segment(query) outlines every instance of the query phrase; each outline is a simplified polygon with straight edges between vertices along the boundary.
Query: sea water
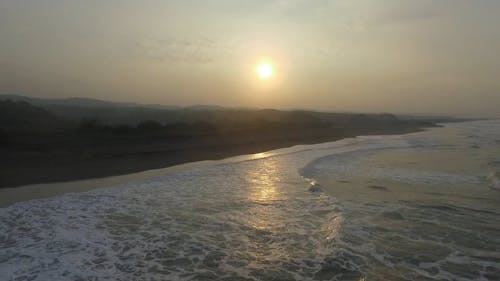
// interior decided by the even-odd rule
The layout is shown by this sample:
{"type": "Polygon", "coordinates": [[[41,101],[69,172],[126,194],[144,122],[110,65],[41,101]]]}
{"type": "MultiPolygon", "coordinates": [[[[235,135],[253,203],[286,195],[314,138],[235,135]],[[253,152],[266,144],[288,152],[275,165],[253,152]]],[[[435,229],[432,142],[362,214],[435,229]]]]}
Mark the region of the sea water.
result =
{"type": "Polygon", "coordinates": [[[17,203],[0,210],[0,280],[500,280],[500,192],[497,188],[500,168],[500,121],[477,121],[449,124],[421,132],[398,136],[381,136],[361,137],[316,145],[302,146],[235,158],[163,176],[128,183],[97,190],[17,203]]]}

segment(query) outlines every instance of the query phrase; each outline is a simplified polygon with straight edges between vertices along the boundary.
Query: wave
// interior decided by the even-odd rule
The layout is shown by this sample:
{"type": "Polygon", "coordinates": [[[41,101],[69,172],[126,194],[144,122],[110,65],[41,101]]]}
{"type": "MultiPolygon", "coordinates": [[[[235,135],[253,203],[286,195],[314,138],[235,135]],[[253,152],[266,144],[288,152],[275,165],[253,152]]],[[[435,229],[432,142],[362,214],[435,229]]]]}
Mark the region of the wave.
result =
{"type": "Polygon", "coordinates": [[[375,165],[366,161],[366,159],[379,152],[385,149],[378,148],[376,149],[358,150],[326,156],[315,160],[298,171],[303,177],[318,181],[323,181],[336,182],[348,180],[353,178],[369,180],[388,180],[405,184],[436,185],[436,184],[457,185],[465,184],[470,185],[476,185],[481,184],[484,180],[483,176],[471,174],[473,175],[431,170],[423,170],[400,167],[394,167],[383,165],[375,165]]]}
{"type": "Polygon", "coordinates": [[[0,210],[0,280],[151,280],[155,279],[168,280],[312,280],[330,251],[328,242],[337,236],[343,224],[342,213],[337,203],[325,193],[307,191],[308,184],[296,172],[298,168],[306,164],[316,156],[311,150],[297,153],[227,164],[207,166],[178,173],[93,191],[19,203],[0,210]]]}
{"type": "MultiPolygon", "coordinates": [[[[84,193],[75,193],[53,198],[18,203],[0,210],[0,280],[30,279],[43,280],[131,280],[208,280],[377,280],[422,279],[433,280],[500,279],[500,261],[494,249],[498,249],[500,228],[490,221],[497,221],[500,213],[484,200],[466,208],[454,201],[457,197],[443,189],[432,190],[446,195],[445,201],[434,201],[440,193],[428,201],[412,190],[411,197],[392,201],[401,189],[372,182],[356,189],[356,178],[362,176],[369,178],[391,179],[406,183],[484,183],[486,178],[407,169],[394,169],[369,165],[361,161],[367,155],[386,149],[420,149],[430,147],[442,149],[443,143],[431,139],[432,134],[424,132],[410,136],[364,137],[312,146],[302,146],[262,154],[257,157],[245,156],[189,170],[84,193]],[[345,193],[354,195],[347,200],[333,191],[339,183],[348,188],[345,193]],[[355,193],[364,191],[377,197],[373,200],[355,193]]],[[[492,173],[490,180],[498,187],[500,174],[492,173]]]]}

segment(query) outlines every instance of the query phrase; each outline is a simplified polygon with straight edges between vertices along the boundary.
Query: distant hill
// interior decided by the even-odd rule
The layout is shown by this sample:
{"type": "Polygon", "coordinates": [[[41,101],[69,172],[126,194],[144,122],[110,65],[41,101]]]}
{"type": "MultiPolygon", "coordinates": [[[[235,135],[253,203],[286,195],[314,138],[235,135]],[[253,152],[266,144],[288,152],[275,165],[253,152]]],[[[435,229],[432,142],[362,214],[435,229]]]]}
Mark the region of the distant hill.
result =
{"type": "Polygon", "coordinates": [[[23,101],[27,102],[33,105],[40,106],[65,106],[84,107],[95,108],[118,107],[141,107],[159,109],[180,109],[180,107],[171,105],[149,104],[130,103],[105,101],[96,99],[84,98],[76,97],[60,99],[50,99],[30,97],[19,95],[5,95],[0,95],[0,100],[23,101]]]}
{"type": "Polygon", "coordinates": [[[8,100],[27,103],[39,107],[48,113],[71,122],[79,122],[85,119],[97,119],[104,124],[114,125],[123,124],[135,126],[140,123],[149,120],[162,124],[208,122],[214,124],[220,124],[227,127],[245,123],[262,124],[266,122],[273,122],[293,124],[299,124],[326,123],[337,128],[366,128],[407,125],[411,123],[425,123],[425,120],[401,119],[392,114],[372,114],[319,112],[300,110],[287,111],[272,109],[251,109],[231,108],[209,105],[198,105],[186,107],[155,105],[146,105],[134,103],[122,103],[83,98],[51,99],[45,99],[13,95],[0,95],[0,100],[8,100]]]}
{"type": "Polygon", "coordinates": [[[0,130],[7,132],[11,131],[22,132],[31,132],[48,131],[66,127],[70,124],[65,120],[42,108],[31,105],[29,103],[22,101],[0,101],[0,130]]]}

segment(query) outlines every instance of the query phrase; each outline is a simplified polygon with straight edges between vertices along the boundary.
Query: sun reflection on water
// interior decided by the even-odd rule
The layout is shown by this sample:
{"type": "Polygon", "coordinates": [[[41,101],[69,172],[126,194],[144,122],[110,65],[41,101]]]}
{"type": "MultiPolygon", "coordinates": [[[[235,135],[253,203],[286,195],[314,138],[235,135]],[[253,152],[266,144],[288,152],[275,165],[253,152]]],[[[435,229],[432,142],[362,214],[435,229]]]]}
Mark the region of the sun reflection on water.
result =
{"type": "Polygon", "coordinates": [[[247,175],[247,179],[251,184],[250,192],[248,196],[250,201],[260,203],[270,203],[275,200],[282,200],[286,198],[279,198],[283,196],[283,192],[280,191],[278,186],[280,179],[277,163],[271,159],[264,161],[262,161],[260,165],[254,169],[250,171],[247,175]]]}
{"type": "Polygon", "coordinates": [[[344,219],[338,214],[332,217],[326,214],[333,210],[331,201],[327,195],[307,192],[307,182],[298,176],[291,176],[290,163],[279,157],[267,157],[263,153],[254,157],[260,157],[258,161],[253,161],[249,169],[245,171],[243,178],[247,184],[245,194],[246,208],[243,212],[244,216],[246,242],[245,247],[254,257],[257,263],[281,262],[291,259],[301,260],[305,255],[311,255],[315,257],[321,257],[329,253],[331,249],[324,246],[336,240],[344,219]]]}
{"type": "MultiPolygon", "coordinates": [[[[280,163],[274,159],[269,158],[262,161],[247,173],[246,180],[251,184],[246,198],[252,203],[249,207],[248,214],[248,225],[255,229],[263,231],[272,231],[281,226],[282,226],[281,210],[275,205],[283,200],[286,200],[286,194],[280,184],[282,176],[280,172],[280,163]]],[[[261,157],[265,157],[263,152],[261,157]]]]}
{"type": "Polygon", "coordinates": [[[251,154],[251,159],[253,160],[265,158],[270,156],[273,154],[266,152],[259,152],[261,153],[256,153],[252,155],[251,154]]]}

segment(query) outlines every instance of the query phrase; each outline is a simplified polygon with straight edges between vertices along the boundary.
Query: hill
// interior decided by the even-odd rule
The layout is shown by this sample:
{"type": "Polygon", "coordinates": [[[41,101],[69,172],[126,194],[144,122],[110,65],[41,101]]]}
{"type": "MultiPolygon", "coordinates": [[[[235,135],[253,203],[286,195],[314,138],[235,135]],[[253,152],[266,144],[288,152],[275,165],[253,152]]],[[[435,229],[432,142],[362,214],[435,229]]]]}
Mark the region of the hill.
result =
{"type": "Polygon", "coordinates": [[[0,129],[6,132],[33,132],[50,131],[68,127],[71,123],[42,108],[34,106],[24,101],[0,101],[0,129]]]}
{"type": "Polygon", "coordinates": [[[410,122],[425,122],[425,120],[401,119],[391,114],[328,113],[301,110],[285,111],[270,109],[240,109],[201,105],[186,107],[167,106],[161,105],[145,105],[133,103],[121,103],[82,98],[56,99],[44,99],[13,95],[0,95],[0,100],[24,101],[39,107],[61,118],[74,122],[79,122],[84,119],[99,119],[102,124],[117,125],[122,124],[135,126],[146,120],[155,121],[162,124],[207,122],[212,123],[227,123],[270,122],[300,123],[315,122],[325,122],[337,127],[363,127],[384,126],[401,124],[405,125],[410,122]]]}

